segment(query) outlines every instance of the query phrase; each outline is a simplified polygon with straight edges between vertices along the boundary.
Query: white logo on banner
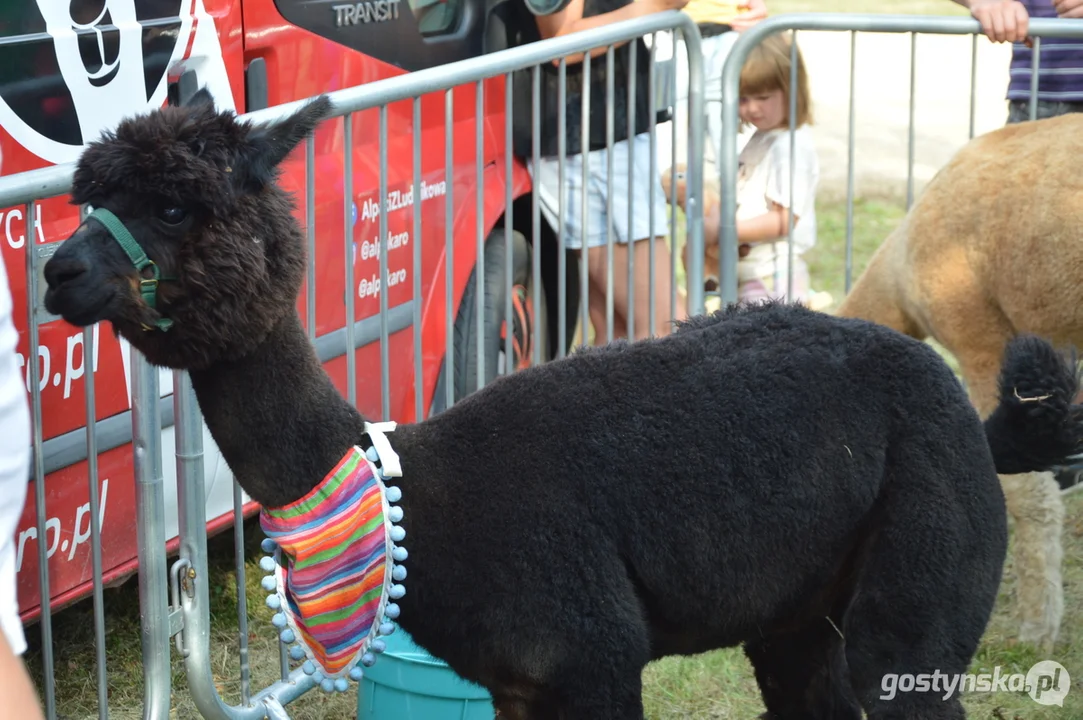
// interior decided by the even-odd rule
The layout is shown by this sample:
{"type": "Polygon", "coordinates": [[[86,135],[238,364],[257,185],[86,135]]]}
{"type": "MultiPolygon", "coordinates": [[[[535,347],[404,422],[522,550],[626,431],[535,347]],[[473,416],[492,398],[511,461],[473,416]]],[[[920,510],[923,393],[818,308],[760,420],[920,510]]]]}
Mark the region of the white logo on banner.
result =
{"type": "MultiPolygon", "coordinates": [[[[137,19],[136,0],[106,0],[99,16],[88,23],[76,23],[70,15],[70,0],[35,0],[52,38],[61,75],[72,99],[84,143],[97,139],[103,130],[113,127],[122,119],[162,106],[167,96],[167,77],[163,72],[148,100],[144,77],[143,30],[137,19]],[[84,34],[88,31],[95,35],[102,64],[101,68],[92,72],[87,70],[80,54],[77,32],[84,34]],[[115,59],[106,58],[102,25],[113,25],[120,29],[119,51],[115,59]]],[[[180,27],[168,64],[169,69],[191,69],[196,71],[199,84],[207,86],[220,108],[235,109],[213,17],[206,12],[203,0],[184,0],[179,17],[180,27]],[[191,57],[183,59],[190,41],[192,45],[191,57]]],[[[48,137],[29,125],[0,96],[0,124],[16,141],[39,157],[55,164],[76,161],[84,146],[59,142],[48,137]]]]}

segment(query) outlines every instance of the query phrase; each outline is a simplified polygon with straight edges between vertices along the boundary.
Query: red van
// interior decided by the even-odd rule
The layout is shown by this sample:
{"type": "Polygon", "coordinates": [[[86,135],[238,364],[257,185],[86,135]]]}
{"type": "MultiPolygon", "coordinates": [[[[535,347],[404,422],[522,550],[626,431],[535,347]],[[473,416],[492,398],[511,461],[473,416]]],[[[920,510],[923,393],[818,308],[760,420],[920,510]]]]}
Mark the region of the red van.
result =
{"type": "MultiPolygon", "coordinates": [[[[199,86],[207,86],[220,106],[247,112],[500,49],[491,0],[22,0],[0,3],[0,173],[5,176],[77,159],[83,146],[125,116],[175,100],[199,86]]],[[[486,336],[486,376],[531,363],[536,345],[546,361],[556,352],[556,241],[548,226],[539,227],[543,307],[533,307],[530,177],[516,158],[511,179],[506,177],[504,80],[485,82],[483,172],[480,187],[475,156],[475,87],[455,89],[451,187],[445,177],[444,93],[422,98],[420,131],[414,127],[411,100],[388,107],[387,209],[390,417],[403,422],[415,421],[414,310],[420,307],[422,406],[429,415],[445,407],[444,360],[452,352],[456,400],[476,388],[476,333],[486,336]],[[504,327],[505,283],[487,280],[484,286],[484,324],[476,328],[474,274],[477,252],[476,193],[482,192],[486,276],[499,279],[506,252],[513,252],[513,329],[504,327]],[[453,192],[454,340],[447,343],[445,312],[445,208],[449,190],[453,192]],[[413,141],[421,133],[423,182],[420,197],[413,197],[413,141]],[[505,236],[506,186],[512,184],[514,232],[505,236]],[[414,237],[413,204],[420,202],[423,232],[414,237]],[[420,243],[420,267],[413,264],[414,244],[420,243]],[[414,277],[420,277],[421,295],[414,299],[414,277]]],[[[103,565],[106,584],[118,583],[137,570],[136,525],[131,438],[131,392],[128,347],[107,327],[95,327],[93,357],[85,357],[82,332],[38,307],[39,347],[28,349],[25,254],[32,247],[40,269],[49,253],[78,225],[78,209],[61,196],[38,204],[28,226],[26,206],[0,208],[0,240],[11,285],[24,369],[35,360],[40,370],[47,531],[39,538],[32,486],[17,536],[19,591],[24,622],[40,614],[39,542],[48,544],[50,607],[58,608],[86,596],[92,588],[85,392],[86,374],[94,372],[103,565]]],[[[345,292],[355,292],[356,389],[359,408],[370,417],[382,416],[380,356],[379,183],[378,111],[352,116],[353,194],[344,199],[344,120],[324,122],[314,136],[315,343],[328,371],[346,395],[345,292]],[[355,288],[345,288],[346,220],[350,218],[355,288]]],[[[210,533],[232,522],[233,486],[231,473],[205,429],[206,507],[210,533]]],[[[160,372],[167,536],[174,551],[177,533],[171,372],[160,372]]],[[[300,221],[307,218],[305,152],[299,150],[286,166],[282,182],[296,193],[300,221]]],[[[576,262],[568,261],[566,316],[574,327],[577,302],[576,262]]],[[[306,288],[298,303],[307,326],[306,288]]]]}

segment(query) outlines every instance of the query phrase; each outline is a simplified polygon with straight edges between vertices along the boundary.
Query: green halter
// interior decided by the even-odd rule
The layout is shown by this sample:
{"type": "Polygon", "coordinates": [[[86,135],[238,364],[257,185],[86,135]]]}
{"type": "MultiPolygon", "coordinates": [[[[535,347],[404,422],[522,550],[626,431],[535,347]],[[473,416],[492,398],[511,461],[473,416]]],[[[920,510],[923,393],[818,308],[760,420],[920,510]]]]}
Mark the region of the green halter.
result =
{"type": "MultiPolygon", "coordinates": [[[[172,280],[176,278],[161,278],[158,266],[148,258],[145,252],[119,219],[111,212],[104,208],[97,208],[87,216],[96,220],[103,225],[125,252],[140,275],[140,292],[145,304],[156,310],[156,296],[160,279],[172,280]],[[145,277],[144,270],[149,267],[154,275],[150,278],[145,277]]],[[[155,324],[161,331],[168,331],[173,325],[173,320],[162,317],[157,320],[155,324]]],[[[153,330],[145,325],[144,330],[153,330]]]]}

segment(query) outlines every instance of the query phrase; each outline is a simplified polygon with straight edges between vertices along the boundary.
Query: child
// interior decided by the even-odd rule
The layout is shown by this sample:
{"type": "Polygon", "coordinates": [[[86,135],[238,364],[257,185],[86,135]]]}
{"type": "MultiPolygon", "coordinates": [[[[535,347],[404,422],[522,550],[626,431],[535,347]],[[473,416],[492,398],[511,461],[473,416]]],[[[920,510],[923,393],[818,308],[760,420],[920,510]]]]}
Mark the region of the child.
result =
{"type": "Polygon", "coordinates": [[[810,127],[812,120],[806,71],[799,50],[797,56],[797,88],[791,88],[791,43],[784,34],[768,36],[750,52],[741,73],[739,115],[743,125],[755,126],[755,131],[740,154],[736,182],[737,211],[736,218],[738,241],[742,247],[738,264],[738,299],[747,301],[787,297],[790,253],[788,238],[789,213],[793,212],[793,295],[790,301],[807,301],[810,296],[808,269],[801,255],[815,245],[816,235],[815,194],[819,176],[818,160],[810,127]],[[793,201],[790,201],[791,177],[790,120],[791,92],[796,92],[796,111],[794,141],[793,201]]]}
{"type": "MultiPolygon", "coordinates": [[[[751,50],[741,71],[739,115],[743,126],[756,128],[739,156],[736,182],[738,254],[738,300],[747,301],[776,298],[805,303],[817,309],[831,302],[829,295],[811,292],[807,266],[802,257],[816,242],[815,194],[819,177],[818,159],[811,132],[812,116],[806,71],[798,50],[794,148],[793,203],[790,202],[790,109],[791,45],[786,34],[771,35],[751,50]],[[792,207],[794,219],[793,238],[793,296],[788,298],[789,242],[789,213],[792,207]]],[[[705,278],[717,282],[719,247],[719,207],[717,189],[705,184],[704,208],[705,278]]],[[[682,174],[677,172],[678,192],[682,192],[682,174]]]]}

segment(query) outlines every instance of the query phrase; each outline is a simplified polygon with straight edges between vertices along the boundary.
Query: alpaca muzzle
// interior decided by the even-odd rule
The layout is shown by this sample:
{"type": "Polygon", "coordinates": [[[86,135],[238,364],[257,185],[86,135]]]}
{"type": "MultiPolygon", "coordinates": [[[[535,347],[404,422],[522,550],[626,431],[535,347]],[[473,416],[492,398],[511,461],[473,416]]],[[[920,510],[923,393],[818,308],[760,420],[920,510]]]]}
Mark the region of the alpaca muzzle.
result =
{"type": "MultiPolygon", "coordinates": [[[[162,278],[158,265],[148,257],[143,249],[119,219],[110,211],[104,208],[96,208],[86,218],[95,220],[102,225],[124,251],[139,275],[139,292],[144,302],[153,310],[157,310],[157,292],[160,280],[175,280],[175,278],[162,278]]],[[[162,331],[167,331],[173,326],[173,320],[160,316],[155,322],[155,327],[162,331]]],[[[144,324],[143,329],[149,332],[155,328],[144,324]]]]}

